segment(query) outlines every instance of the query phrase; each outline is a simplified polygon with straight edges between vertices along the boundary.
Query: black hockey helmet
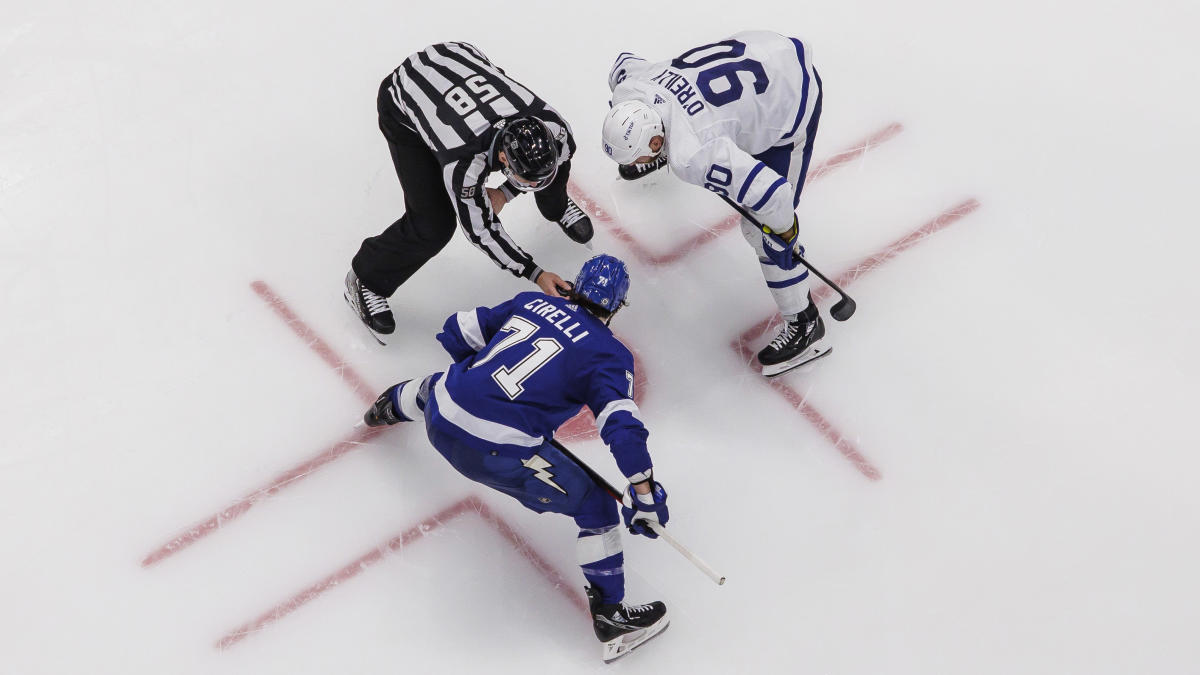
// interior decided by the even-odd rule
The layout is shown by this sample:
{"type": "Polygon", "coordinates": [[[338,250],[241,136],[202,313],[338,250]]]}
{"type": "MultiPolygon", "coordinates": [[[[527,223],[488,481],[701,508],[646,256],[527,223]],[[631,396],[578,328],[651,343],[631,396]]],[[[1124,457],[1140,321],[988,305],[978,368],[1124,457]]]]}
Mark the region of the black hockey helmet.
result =
{"type": "Polygon", "coordinates": [[[558,167],[558,147],[553,134],[544,122],[534,117],[519,117],[506,120],[499,132],[499,150],[504,152],[508,164],[502,170],[505,176],[522,191],[537,191],[546,187],[555,179],[558,167]]]}

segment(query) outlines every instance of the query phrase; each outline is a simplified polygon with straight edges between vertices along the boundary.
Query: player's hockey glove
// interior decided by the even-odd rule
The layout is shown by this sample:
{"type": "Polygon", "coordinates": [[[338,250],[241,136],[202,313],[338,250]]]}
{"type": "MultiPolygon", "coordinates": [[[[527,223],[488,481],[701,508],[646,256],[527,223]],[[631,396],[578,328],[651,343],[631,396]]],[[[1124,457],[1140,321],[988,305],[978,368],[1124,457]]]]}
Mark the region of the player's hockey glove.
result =
{"type": "Polygon", "coordinates": [[[765,225],[761,226],[763,234],[763,248],[766,255],[773,263],[782,269],[787,270],[794,269],[798,263],[795,257],[798,248],[798,219],[794,215],[792,227],[782,234],[775,232],[765,225]]]}
{"type": "Polygon", "coordinates": [[[397,413],[396,402],[396,396],[399,390],[405,383],[400,383],[391,387],[379,395],[371,407],[364,415],[364,421],[367,426],[372,427],[391,425],[408,420],[397,413]]]}
{"type": "Polygon", "coordinates": [[[629,180],[635,180],[644,177],[657,170],[668,165],[667,154],[661,153],[649,163],[641,164],[618,165],[618,171],[619,175],[622,179],[629,180]]]}
{"type": "Polygon", "coordinates": [[[652,521],[665,525],[669,518],[668,508],[666,504],[667,494],[662,485],[656,481],[652,481],[650,495],[640,495],[636,493],[632,485],[628,486],[622,500],[622,516],[627,527],[632,534],[638,534],[653,538],[659,536],[643,522],[652,521]]]}

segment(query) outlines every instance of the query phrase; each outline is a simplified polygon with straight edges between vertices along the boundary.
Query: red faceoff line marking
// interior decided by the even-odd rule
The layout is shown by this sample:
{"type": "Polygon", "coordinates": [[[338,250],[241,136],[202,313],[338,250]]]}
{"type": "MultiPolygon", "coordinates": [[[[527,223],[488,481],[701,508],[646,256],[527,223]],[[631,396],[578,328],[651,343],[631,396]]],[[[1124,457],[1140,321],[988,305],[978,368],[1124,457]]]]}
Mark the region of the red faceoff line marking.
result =
{"type": "Polygon", "coordinates": [[[243,515],[259,502],[298,482],[323,466],[358,448],[388,429],[384,427],[376,428],[358,428],[345,438],[322,450],[319,454],[280,474],[267,484],[251,492],[227,508],[211,516],[181,533],[145,557],[141,563],[143,567],[149,567],[183,550],[243,515]]]}
{"type": "MultiPolygon", "coordinates": [[[[246,513],[257,503],[306,477],[328,463],[358,448],[381,433],[385,428],[371,429],[357,428],[346,437],[323,450],[315,456],[279,475],[270,482],[244,496],[232,505],[189,528],[146,556],[141,563],[143,567],[149,567],[188,547],[246,513]]],[[[368,403],[374,400],[373,390],[358,373],[298,316],[282,298],[264,281],[258,280],[251,283],[251,287],[300,339],[306,343],[324,362],[332,368],[360,399],[368,403]]]]}
{"type": "Polygon", "coordinates": [[[290,308],[264,281],[256,280],[250,286],[292,330],[304,342],[324,361],[329,365],[354,392],[363,401],[369,403],[374,400],[376,393],[354,369],[302,320],[290,308]]]}
{"type": "Polygon", "coordinates": [[[582,595],[572,592],[565,579],[514,530],[477,497],[472,495],[457,502],[418,523],[282,602],[223,636],[214,645],[219,649],[227,649],[294,612],[334,587],[357,576],[370,567],[384,560],[387,555],[413,543],[436,529],[465,514],[475,513],[495,529],[527,560],[559,589],[567,599],[583,613],[588,611],[582,595]]]}
{"type": "MultiPolygon", "coordinates": [[[[385,554],[398,549],[463,513],[474,512],[513,546],[515,550],[552,583],[575,606],[586,614],[587,608],[582,597],[572,592],[564,577],[513,528],[477,497],[472,495],[457,502],[397,536],[288,600],[221,638],[216,644],[219,649],[227,648],[294,611],[340,582],[355,576],[367,567],[383,559],[385,554]]],[[[141,565],[148,567],[182,550],[247,512],[254,504],[297,482],[322,467],[387,431],[388,427],[376,428],[356,428],[347,438],[325,449],[316,456],[282,473],[268,484],[252,492],[228,508],[185,531],[144,558],[141,565]]],[[[363,378],[302,320],[291,309],[265,282],[258,280],[251,284],[253,289],[292,330],[318,354],[364,402],[373,401],[374,394],[363,378]]]]}
{"type": "MultiPolygon", "coordinates": [[[[609,231],[630,250],[641,263],[654,266],[667,265],[677,262],[698,248],[718,238],[739,226],[741,216],[735,215],[729,216],[710,228],[706,228],[666,253],[653,253],[618,223],[593,199],[574,183],[569,183],[569,190],[573,199],[583,205],[597,220],[609,224],[609,231]]],[[[894,137],[904,129],[899,123],[891,123],[853,146],[834,155],[810,170],[806,180],[806,185],[818,180],[840,167],[860,157],[868,151],[894,137]]]]}
{"type": "MultiPolygon", "coordinates": [[[[933,234],[955,223],[978,208],[981,203],[972,198],[948,209],[912,232],[882,248],[877,252],[865,258],[834,278],[835,283],[845,288],[857,280],[933,234]]],[[[767,382],[777,391],[796,409],[847,459],[865,476],[872,480],[879,480],[882,473],[813,406],[803,396],[779,379],[772,379],[767,382]]],[[[731,348],[749,365],[753,363],[754,351],[751,345],[755,344],[775,325],[781,320],[777,314],[759,322],[745,331],[731,343],[731,348]]],[[[829,288],[823,286],[813,294],[817,301],[833,294],[829,288]]]]}

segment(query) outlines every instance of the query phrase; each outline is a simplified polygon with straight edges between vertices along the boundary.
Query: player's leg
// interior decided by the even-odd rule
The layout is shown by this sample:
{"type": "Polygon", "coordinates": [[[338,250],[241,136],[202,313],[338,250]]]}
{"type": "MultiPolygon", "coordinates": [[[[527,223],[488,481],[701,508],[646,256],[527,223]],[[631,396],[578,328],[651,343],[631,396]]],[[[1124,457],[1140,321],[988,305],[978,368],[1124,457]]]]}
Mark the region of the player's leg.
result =
{"type": "Polygon", "coordinates": [[[375,332],[387,334],[393,331],[396,323],[386,299],[425,263],[436,255],[452,238],[456,225],[456,216],[453,205],[444,187],[441,165],[416,131],[399,121],[385,104],[386,87],[380,87],[379,126],[387,142],[394,167],[404,192],[405,214],[382,233],[364,240],[352,261],[351,270],[347,277],[347,299],[366,325],[375,332]]]}
{"type": "Polygon", "coordinates": [[[379,395],[364,416],[364,423],[370,427],[375,427],[419,420],[424,420],[424,412],[429,395],[429,389],[437,374],[420,379],[408,380],[392,386],[379,395]]]}
{"type": "MultiPolygon", "coordinates": [[[[824,336],[824,325],[817,307],[811,300],[809,272],[804,266],[798,265],[790,270],[784,270],[769,260],[762,248],[762,237],[758,226],[742,219],[742,233],[758,255],[766,283],[784,320],[778,333],[767,346],[758,353],[758,361],[764,366],[763,373],[769,376],[777,375],[828,353],[828,347],[817,344],[824,336]]],[[[793,189],[794,207],[798,205],[811,162],[812,150],[822,108],[822,94],[820,78],[814,69],[816,100],[812,114],[805,127],[803,135],[792,138],[789,143],[774,147],[756,157],[782,176],[786,176],[793,189]]]]}
{"type": "Polygon", "coordinates": [[[448,244],[456,228],[456,215],[443,181],[442,168],[432,152],[414,131],[404,130],[393,134],[394,140],[388,140],[389,150],[404,193],[405,214],[381,234],[364,240],[352,263],[353,269],[367,288],[383,296],[389,296],[421,267],[448,244]]]}
{"type": "Polygon", "coordinates": [[[758,225],[743,218],[741,222],[741,230],[748,244],[754,249],[759,261],[764,280],[775,301],[781,315],[787,320],[793,320],[807,308],[810,282],[807,268],[798,264],[791,269],[782,269],[768,257],[763,248],[763,235],[758,225]]]}
{"type": "Polygon", "coordinates": [[[595,634],[602,643],[602,657],[606,662],[618,658],[652,638],[668,626],[669,618],[665,604],[660,601],[637,605],[623,603],[625,593],[624,560],[619,524],[617,504],[603,489],[595,487],[573,516],[580,529],[576,542],[578,561],[588,582],[587,593],[595,634]]]}
{"type": "Polygon", "coordinates": [[[554,181],[547,187],[535,193],[535,198],[539,211],[544,218],[558,224],[570,239],[578,243],[587,243],[593,237],[593,227],[589,217],[569,196],[567,190],[571,163],[569,160],[559,167],[554,181]]]}

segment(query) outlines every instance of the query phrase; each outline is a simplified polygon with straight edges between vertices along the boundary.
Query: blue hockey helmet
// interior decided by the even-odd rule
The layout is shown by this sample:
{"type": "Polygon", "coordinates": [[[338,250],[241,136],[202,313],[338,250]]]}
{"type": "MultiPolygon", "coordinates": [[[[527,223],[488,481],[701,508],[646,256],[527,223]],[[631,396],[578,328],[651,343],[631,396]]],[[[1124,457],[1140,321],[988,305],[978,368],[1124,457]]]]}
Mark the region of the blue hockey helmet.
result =
{"type": "Polygon", "coordinates": [[[614,312],[624,304],[630,284],[630,278],[625,265],[619,258],[603,254],[592,258],[583,264],[574,282],[574,294],[605,311],[614,312]]]}

